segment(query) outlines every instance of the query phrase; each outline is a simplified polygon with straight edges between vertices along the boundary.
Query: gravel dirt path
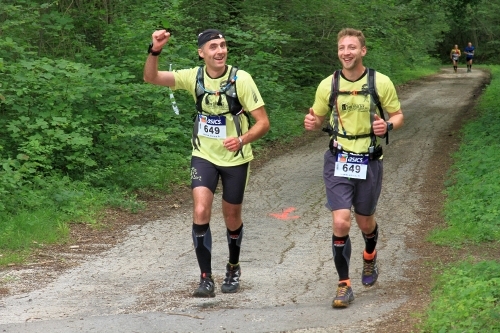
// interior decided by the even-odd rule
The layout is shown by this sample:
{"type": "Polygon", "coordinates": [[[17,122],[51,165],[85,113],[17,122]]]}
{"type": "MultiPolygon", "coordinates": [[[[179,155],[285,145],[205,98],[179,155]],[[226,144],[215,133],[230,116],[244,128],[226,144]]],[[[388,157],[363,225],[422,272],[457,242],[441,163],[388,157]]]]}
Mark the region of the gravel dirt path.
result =
{"type": "MultiPolygon", "coordinates": [[[[464,68],[456,74],[448,67],[435,75],[400,87],[399,92],[406,123],[401,130],[391,133],[389,146],[384,147],[384,184],[377,212],[380,234],[378,243],[380,272],[379,281],[371,288],[362,287],[360,281],[363,240],[358,229],[354,226],[351,233],[353,248],[351,275],[356,300],[348,309],[340,310],[330,308],[337,281],[331,250],[331,216],[324,206],[325,198],[322,176],[323,154],[327,147],[327,136],[321,133],[310,134],[285,147],[275,147],[262,156],[254,165],[244,204],[245,234],[241,256],[242,288],[238,294],[218,294],[213,299],[198,299],[190,296],[198,281],[199,274],[191,239],[191,201],[188,190],[180,189],[174,198],[148,198],[148,209],[138,214],[110,211],[103,218],[105,228],[96,230],[76,225],[72,231],[74,242],[65,245],[41,247],[26,265],[8,267],[0,271],[0,332],[142,332],[410,332],[420,317],[413,315],[424,309],[429,300],[430,274],[429,263],[454,261],[460,254],[425,243],[425,233],[443,223],[439,213],[443,200],[443,181],[451,160],[448,154],[458,147],[460,125],[473,115],[473,108],[490,75],[479,69],[467,74],[464,68]]],[[[218,291],[223,278],[227,256],[227,244],[220,208],[220,195],[216,195],[211,226],[213,238],[213,270],[218,291]]]]}

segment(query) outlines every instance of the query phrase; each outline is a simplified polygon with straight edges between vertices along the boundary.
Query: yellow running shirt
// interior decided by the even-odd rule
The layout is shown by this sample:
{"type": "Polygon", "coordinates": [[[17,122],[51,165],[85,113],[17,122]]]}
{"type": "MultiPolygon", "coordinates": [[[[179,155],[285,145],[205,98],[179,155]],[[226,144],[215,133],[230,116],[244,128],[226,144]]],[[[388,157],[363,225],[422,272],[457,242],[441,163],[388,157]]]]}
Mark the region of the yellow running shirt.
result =
{"type": "MultiPolygon", "coordinates": [[[[370,107],[374,107],[379,115],[379,110],[373,105],[371,105],[371,95],[359,95],[338,94],[336,105],[338,109],[339,116],[338,127],[341,134],[345,129],[346,135],[359,135],[366,134],[371,132],[370,107]]],[[[395,88],[391,80],[386,75],[376,72],[375,77],[376,89],[383,109],[389,113],[397,112],[401,107],[395,88]]],[[[321,81],[317,89],[314,103],[312,108],[317,115],[322,116],[326,116],[329,111],[329,100],[331,92],[333,74],[321,81]]],[[[341,144],[344,150],[356,153],[367,153],[371,141],[371,137],[359,138],[354,140],[350,140],[346,138],[337,137],[337,141],[341,144]]],[[[346,80],[341,74],[339,78],[339,91],[361,91],[363,87],[367,88],[368,80],[367,70],[365,74],[358,80],[354,82],[346,80]]],[[[333,111],[330,119],[330,123],[333,129],[334,125],[333,111]]],[[[381,139],[377,137],[377,146],[381,139]]]]}
{"type": "MultiPolygon", "coordinates": [[[[229,111],[225,93],[219,96],[213,95],[204,95],[202,105],[204,111],[202,121],[207,132],[200,130],[198,136],[200,143],[198,146],[198,150],[193,147],[192,155],[205,159],[219,166],[234,166],[246,163],[253,159],[252,149],[250,144],[243,145],[243,157],[240,153],[235,158],[235,152],[228,151],[223,145],[223,141],[225,137],[237,137],[236,127],[234,123],[233,117],[230,113],[217,117],[229,111]],[[215,126],[210,126],[211,121],[215,126]],[[217,131],[212,130],[216,128],[217,131]]],[[[237,71],[236,88],[239,101],[245,111],[252,111],[264,105],[262,98],[253,79],[250,74],[240,69],[237,71]]],[[[173,90],[182,89],[189,91],[196,102],[196,85],[198,67],[194,68],[174,71],[175,83],[173,90]]],[[[209,77],[205,70],[204,77],[204,81],[205,89],[211,91],[219,91],[227,82],[231,67],[229,66],[222,77],[213,79],[209,77]]],[[[240,115],[242,133],[247,132],[249,127],[248,118],[243,114],[240,115]]]]}

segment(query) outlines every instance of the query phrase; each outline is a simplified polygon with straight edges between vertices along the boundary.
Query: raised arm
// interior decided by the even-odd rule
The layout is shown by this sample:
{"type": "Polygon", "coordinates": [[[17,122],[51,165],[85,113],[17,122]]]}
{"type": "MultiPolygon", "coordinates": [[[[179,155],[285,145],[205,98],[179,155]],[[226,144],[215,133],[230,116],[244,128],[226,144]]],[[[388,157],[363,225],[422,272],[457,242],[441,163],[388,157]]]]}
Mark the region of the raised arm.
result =
{"type": "Polygon", "coordinates": [[[167,71],[158,71],[158,56],[161,51],[168,41],[170,37],[170,33],[165,30],[156,30],[152,35],[152,44],[150,48],[150,52],[147,58],[144,68],[144,72],[143,77],[144,81],[153,84],[167,86],[171,87],[175,85],[175,80],[174,76],[171,72],[167,71]]]}

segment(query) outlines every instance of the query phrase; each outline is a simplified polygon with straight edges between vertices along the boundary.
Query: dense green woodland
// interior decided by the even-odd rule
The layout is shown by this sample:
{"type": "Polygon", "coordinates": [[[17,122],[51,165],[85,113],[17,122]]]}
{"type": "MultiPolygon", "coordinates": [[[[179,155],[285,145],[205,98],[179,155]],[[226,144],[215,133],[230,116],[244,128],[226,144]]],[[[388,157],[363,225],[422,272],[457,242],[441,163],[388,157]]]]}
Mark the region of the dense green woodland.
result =
{"type": "Polygon", "coordinates": [[[87,216],[82,206],[96,204],[96,190],[108,205],[139,193],[168,191],[171,184],[186,182],[194,104],[192,98],[181,92],[174,93],[181,115],[173,114],[168,89],[143,83],[142,70],[152,32],[159,27],[169,28],[173,36],[160,58],[162,69],[177,69],[199,65],[196,49],[196,34],[209,27],[219,28],[228,36],[229,62],[252,73],[264,99],[273,127],[264,139],[254,145],[258,150],[270,142],[287,140],[302,133],[302,117],[312,103],[316,85],[339,65],[336,53],[336,33],[344,27],[360,28],[366,33],[368,48],[365,64],[389,75],[396,84],[401,83],[420,68],[434,68],[449,63],[449,52],[454,43],[463,48],[469,40],[476,46],[476,63],[499,63],[500,3],[487,0],[371,0],[363,1],[293,0],[199,1],[63,0],[59,1],[29,0],[2,0],[0,8],[0,179],[0,215],[5,218],[42,210],[52,206],[76,220],[78,215],[87,216]]]}

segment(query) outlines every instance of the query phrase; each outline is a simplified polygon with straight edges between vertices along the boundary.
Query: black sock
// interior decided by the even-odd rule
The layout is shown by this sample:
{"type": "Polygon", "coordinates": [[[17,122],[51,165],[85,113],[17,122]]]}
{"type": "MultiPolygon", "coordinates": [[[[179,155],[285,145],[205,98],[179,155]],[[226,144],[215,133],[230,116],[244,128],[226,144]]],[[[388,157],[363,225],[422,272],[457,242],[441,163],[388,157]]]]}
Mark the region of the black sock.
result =
{"type": "Polygon", "coordinates": [[[211,275],[211,261],[212,239],[209,224],[201,225],[193,224],[192,230],[192,234],[195,251],[200,270],[202,274],[205,273],[211,275]]]}
{"type": "Polygon", "coordinates": [[[333,255],[335,266],[339,276],[339,281],[345,280],[349,280],[349,265],[351,254],[351,244],[350,240],[349,235],[342,237],[338,237],[334,235],[332,237],[332,245],[333,255]]]}
{"type": "Polygon", "coordinates": [[[365,250],[368,254],[372,254],[374,251],[377,243],[378,237],[378,224],[376,224],[375,228],[372,233],[368,234],[366,234],[362,233],[365,243],[365,250]]]}
{"type": "Polygon", "coordinates": [[[227,236],[229,251],[229,263],[234,265],[238,264],[239,260],[241,245],[243,234],[243,223],[238,229],[234,231],[229,231],[231,230],[227,229],[227,236]]]}

